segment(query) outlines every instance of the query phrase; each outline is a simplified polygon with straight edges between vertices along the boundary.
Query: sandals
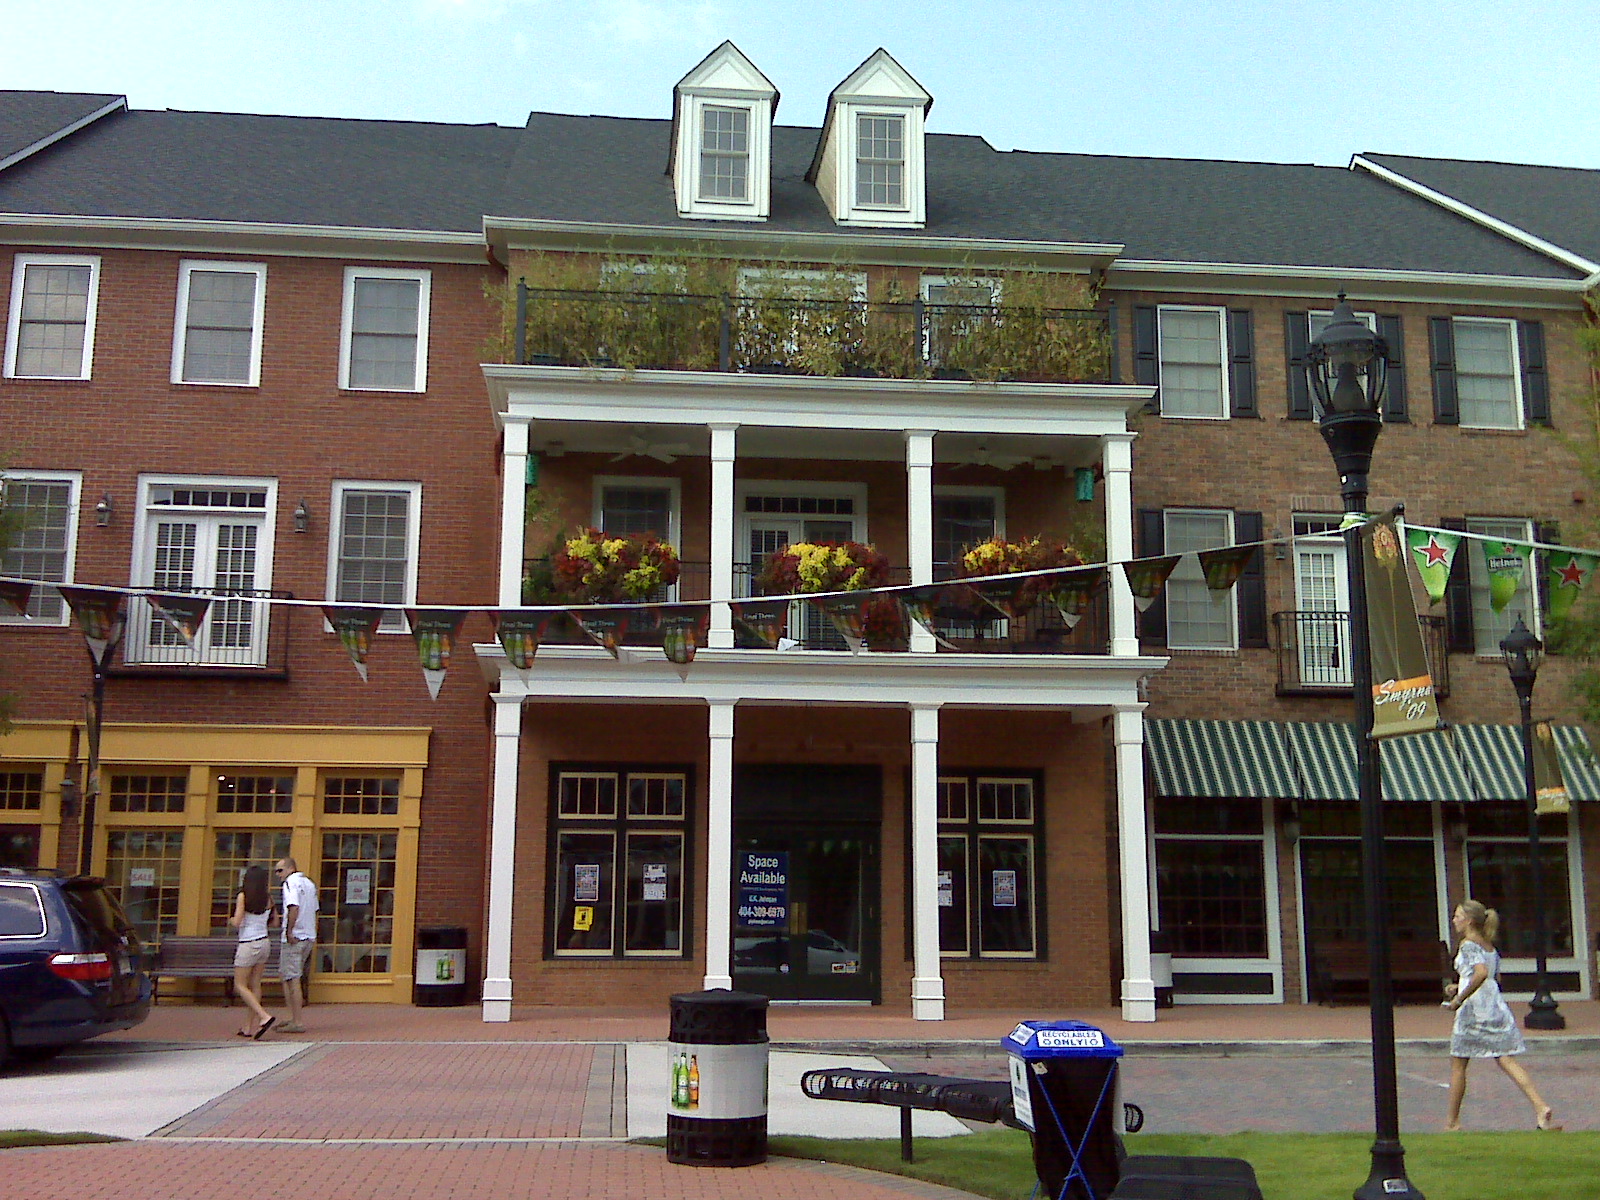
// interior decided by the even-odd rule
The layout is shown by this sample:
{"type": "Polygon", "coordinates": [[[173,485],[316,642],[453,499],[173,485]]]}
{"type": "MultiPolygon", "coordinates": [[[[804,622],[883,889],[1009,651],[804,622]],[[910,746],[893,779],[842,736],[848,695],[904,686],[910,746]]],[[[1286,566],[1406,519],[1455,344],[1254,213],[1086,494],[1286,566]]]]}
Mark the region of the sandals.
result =
{"type": "Polygon", "coordinates": [[[269,1016],[255,1032],[252,1036],[255,1040],[260,1040],[264,1034],[268,1032],[277,1022],[276,1016],[269,1016]]]}

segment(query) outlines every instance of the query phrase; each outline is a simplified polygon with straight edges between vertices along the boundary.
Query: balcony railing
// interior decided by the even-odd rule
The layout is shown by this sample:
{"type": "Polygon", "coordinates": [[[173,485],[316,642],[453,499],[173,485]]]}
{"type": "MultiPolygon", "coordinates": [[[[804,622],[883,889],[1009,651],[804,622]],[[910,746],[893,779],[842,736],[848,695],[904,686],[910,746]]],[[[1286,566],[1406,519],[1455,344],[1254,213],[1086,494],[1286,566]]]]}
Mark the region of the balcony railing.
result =
{"type": "Polygon", "coordinates": [[[137,596],[130,601],[126,634],[109,674],[124,676],[166,676],[181,674],[211,677],[287,678],[292,606],[267,603],[272,599],[293,599],[293,592],[236,589],[224,590],[189,588],[185,592],[214,597],[191,647],[154,613],[147,602],[137,596]]]}
{"type": "MultiPolygon", "coordinates": [[[[1278,671],[1277,695],[1324,695],[1350,692],[1351,684],[1349,613],[1342,612],[1293,611],[1273,613],[1278,671]]],[[[1422,614],[1419,618],[1425,652],[1437,696],[1449,695],[1450,681],[1444,618],[1422,614]]]]}
{"type": "Polygon", "coordinates": [[[517,285],[513,359],[519,364],[916,379],[938,378],[1071,383],[1117,383],[1115,311],[1016,306],[747,297],[533,288],[517,285]]]}

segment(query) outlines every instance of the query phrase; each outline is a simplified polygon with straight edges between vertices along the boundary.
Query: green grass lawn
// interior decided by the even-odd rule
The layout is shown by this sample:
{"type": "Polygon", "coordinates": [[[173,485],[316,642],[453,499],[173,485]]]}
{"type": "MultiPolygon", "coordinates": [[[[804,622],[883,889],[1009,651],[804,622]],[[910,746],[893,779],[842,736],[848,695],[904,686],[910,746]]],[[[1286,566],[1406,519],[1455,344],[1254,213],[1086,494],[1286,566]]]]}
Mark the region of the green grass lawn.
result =
{"type": "MultiPolygon", "coordinates": [[[[1596,1200],[1600,1195],[1600,1132],[1543,1133],[1521,1132],[1404,1135],[1408,1176],[1429,1200],[1596,1200]]],[[[1001,1200],[1026,1200],[1034,1185],[1029,1138],[1019,1131],[999,1130],[952,1138],[917,1138],[915,1164],[901,1163],[898,1140],[843,1140],[773,1136],[772,1153],[853,1165],[914,1177],[1001,1200]]],[[[1141,1134],[1126,1139],[1130,1154],[1208,1155],[1244,1158],[1253,1165],[1265,1200],[1346,1200],[1368,1174],[1371,1134],[1284,1134],[1246,1133],[1225,1136],[1141,1134]]]]}
{"type": "Polygon", "coordinates": [[[83,1132],[65,1132],[61,1133],[32,1130],[0,1130],[0,1149],[20,1147],[57,1145],[98,1142],[108,1142],[125,1140],[114,1136],[83,1132]]]}

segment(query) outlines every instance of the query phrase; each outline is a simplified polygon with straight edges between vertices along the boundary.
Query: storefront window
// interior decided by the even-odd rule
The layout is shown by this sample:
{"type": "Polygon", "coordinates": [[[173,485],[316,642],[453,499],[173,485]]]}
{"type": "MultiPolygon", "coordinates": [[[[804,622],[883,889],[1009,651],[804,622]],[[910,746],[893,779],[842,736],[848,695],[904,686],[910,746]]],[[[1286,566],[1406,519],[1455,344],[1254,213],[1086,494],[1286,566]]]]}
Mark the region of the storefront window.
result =
{"type": "Polygon", "coordinates": [[[1260,800],[1206,800],[1162,798],[1155,803],[1156,866],[1161,930],[1171,939],[1172,953],[1182,958],[1266,958],[1269,944],[1267,916],[1263,806],[1260,800]]]}
{"type": "Polygon", "coordinates": [[[398,834],[384,831],[341,831],[322,834],[319,886],[318,946],[321,972],[385,974],[392,970],[391,959],[394,937],[394,909],[398,834]]]}
{"type": "Polygon", "coordinates": [[[43,773],[39,771],[0,771],[0,866],[30,870],[38,868],[41,836],[41,828],[36,816],[42,809],[43,773]]]}
{"type": "Polygon", "coordinates": [[[163,936],[177,934],[184,832],[180,829],[122,830],[108,830],[106,865],[106,877],[109,888],[117,898],[143,940],[156,944],[163,936]]]}
{"type": "MultiPolygon", "coordinates": [[[[1523,804],[1480,803],[1467,806],[1467,878],[1469,895],[1497,911],[1501,921],[1497,945],[1504,957],[1534,957],[1537,953],[1527,809],[1523,804]]],[[[1540,860],[1548,956],[1563,957],[1573,955],[1572,909],[1568,868],[1568,816],[1555,814],[1540,817],[1540,860]]]]}
{"type": "Polygon", "coordinates": [[[1038,936],[1039,900],[1035,869],[1038,779],[1032,776],[944,776],[938,782],[938,894],[941,954],[946,957],[1033,958],[1041,956],[1038,936]]]}
{"type": "Polygon", "coordinates": [[[268,870],[269,892],[275,907],[280,898],[272,884],[271,868],[278,860],[289,856],[291,841],[289,830],[228,830],[215,831],[213,847],[210,934],[220,936],[233,932],[229,922],[245,868],[258,864],[268,870]]]}

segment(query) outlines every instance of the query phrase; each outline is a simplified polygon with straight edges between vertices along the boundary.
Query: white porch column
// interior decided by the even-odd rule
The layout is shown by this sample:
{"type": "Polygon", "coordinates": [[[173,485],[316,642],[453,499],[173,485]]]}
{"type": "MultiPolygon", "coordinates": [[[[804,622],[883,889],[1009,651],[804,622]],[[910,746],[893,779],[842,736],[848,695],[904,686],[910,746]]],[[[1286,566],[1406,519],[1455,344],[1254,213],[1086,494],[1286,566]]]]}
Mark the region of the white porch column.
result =
{"type": "MultiPolygon", "coordinates": [[[[1131,443],[1136,434],[1130,433],[1107,435],[1102,439],[1107,553],[1108,560],[1115,563],[1134,558],[1131,443]]],[[[1139,652],[1135,610],[1131,593],[1121,568],[1113,567],[1110,573],[1111,617],[1111,653],[1115,656],[1137,656],[1139,652]]]]}
{"type": "Polygon", "coordinates": [[[709,758],[706,891],[706,968],[703,983],[705,989],[731,989],[732,897],[733,742],[735,701],[713,700],[709,706],[709,758]]]}
{"type": "Polygon", "coordinates": [[[1124,976],[1121,989],[1123,1019],[1129,1021],[1156,1021],[1155,994],[1150,961],[1150,893],[1147,866],[1147,829],[1142,752],[1143,741],[1142,706],[1119,709],[1114,716],[1114,727],[1124,976]]]}
{"type": "Polygon", "coordinates": [[[494,694],[494,766],[489,865],[488,927],[485,948],[485,975],[482,991],[483,1021],[488,1022],[509,1022],[512,1004],[511,957],[521,715],[521,697],[494,694]]]}
{"type": "Polygon", "coordinates": [[[940,960],[937,857],[937,806],[939,707],[935,704],[913,704],[911,708],[912,765],[911,777],[912,855],[910,888],[913,919],[913,975],[911,987],[912,1015],[916,1020],[944,1020],[945,996],[940,960]]]}
{"type": "MultiPolygon", "coordinates": [[[[931,478],[933,461],[934,432],[908,429],[905,433],[907,476],[907,530],[909,564],[912,584],[933,583],[933,511],[931,478]]],[[[909,636],[909,649],[914,652],[933,653],[938,648],[933,635],[918,622],[912,621],[909,636]]]]}
{"type": "Polygon", "coordinates": [[[528,456],[529,428],[527,423],[507,421],[503,429],[501,520],[499,566],[498,604],[502,606],[519,606],[522,602],[522,581],[525,539],[526,501],[526,476],[528,456]]]}
{"type": "Polygon", "coordinates": [[[734,470],[737,425],[718,425],[710,426],[711,442],[710,452],[711,480],[710,510],[711,523],[709,544],[710,562],[710,597],[713,601],[708,646],[714,649],[731,649],[735,644],[730,610],[727,601],[733,597],[735,538],[734,470]]]}

